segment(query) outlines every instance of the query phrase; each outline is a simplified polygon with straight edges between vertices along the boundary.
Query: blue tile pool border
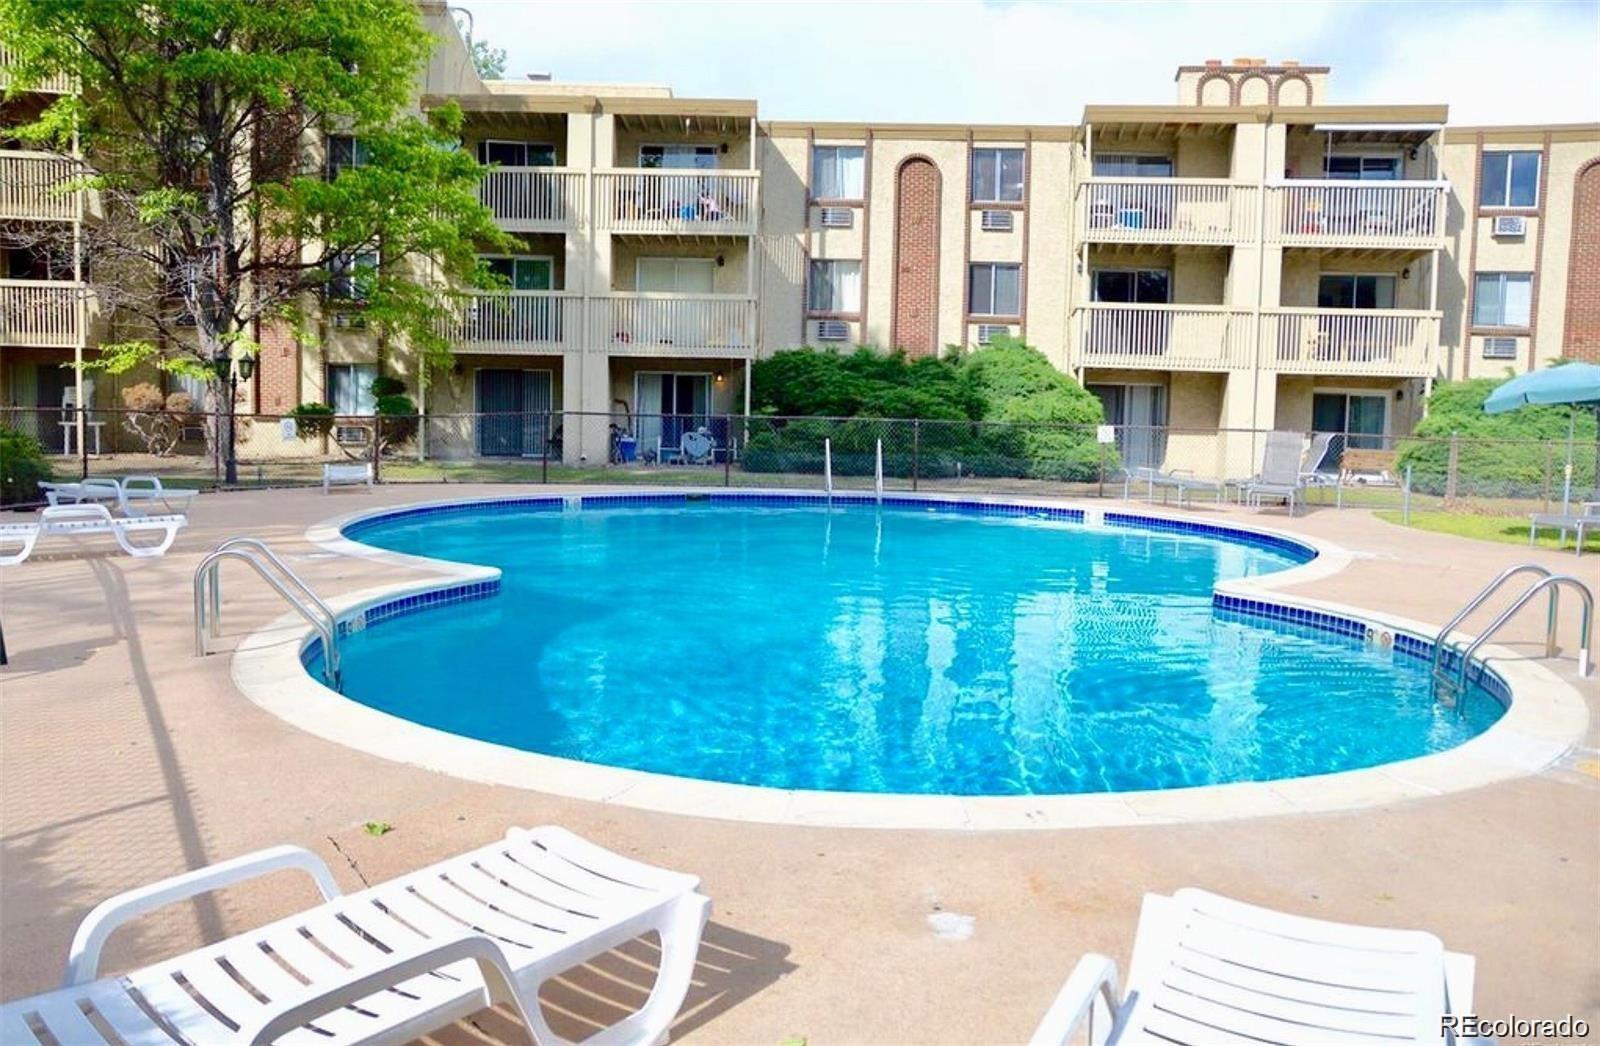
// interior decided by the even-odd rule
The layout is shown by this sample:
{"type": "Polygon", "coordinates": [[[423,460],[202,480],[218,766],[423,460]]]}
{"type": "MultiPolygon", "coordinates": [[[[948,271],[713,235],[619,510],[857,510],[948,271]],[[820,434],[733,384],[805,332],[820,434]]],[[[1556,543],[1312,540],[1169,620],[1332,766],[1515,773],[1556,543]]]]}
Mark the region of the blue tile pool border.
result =
{"type": "Polygon", "coordinates": [[[1299,563],[1311,562],[1318,554],[1314,547],[1283,536],[1228,526],[1164,517],[1157,517],[1118,512],[1107,512],[1104,516],[1105,526],[1146,530],[1188,536],[1219,539],[1234,543],[1285,554],[1299,563]]]}

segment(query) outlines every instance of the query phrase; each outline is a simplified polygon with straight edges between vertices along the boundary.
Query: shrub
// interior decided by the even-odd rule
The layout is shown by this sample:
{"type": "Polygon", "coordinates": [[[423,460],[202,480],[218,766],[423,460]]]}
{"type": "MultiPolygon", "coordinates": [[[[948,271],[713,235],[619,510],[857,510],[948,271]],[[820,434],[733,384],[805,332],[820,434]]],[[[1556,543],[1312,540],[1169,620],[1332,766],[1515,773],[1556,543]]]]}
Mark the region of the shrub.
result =
{"type": "MultiPolygon", "coordinates": [[[[385,447],[405,443],[415,437],[419,427],[419,410],[409,396],[394,393],[377,396],[375,405],[381,439],[385,447]]],[[[378,383],[374,382],[375,390],[378,383]]]]}
{"type": "Polygon", "coordinates": [[[375,399],[380,399],[404,394],[407,389],[406,384],[400,379],[385,375],[378,375],[372,382],[370,387],[375,399]]]}
{"type": "Polygon", "coordinates": [[[41,496],[38,486],[39,482],[50,482],[53,478],[53,472],[39,441],[32,436],[4,426],[0,426],[0,503],[9,504],[37,501],[41,496]]]}
{"type": "Polygon", "coordinates": [[[333,428],[335,413],[331,406],[315,402],[306,402],[298,405],[289,412],[289,416],[295,419],[297,436],[302,439],[320,438],[329,435],[333,428]]]}

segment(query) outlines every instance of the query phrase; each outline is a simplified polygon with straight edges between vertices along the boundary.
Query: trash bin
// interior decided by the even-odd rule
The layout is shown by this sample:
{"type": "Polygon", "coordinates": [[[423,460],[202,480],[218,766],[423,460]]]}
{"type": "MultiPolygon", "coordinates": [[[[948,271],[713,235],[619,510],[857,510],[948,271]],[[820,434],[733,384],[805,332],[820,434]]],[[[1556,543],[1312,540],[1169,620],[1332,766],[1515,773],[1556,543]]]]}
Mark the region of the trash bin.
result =
{"type": "Polygon", "coordinates": [[[623,463],[631,463],[637,461],[637,439],[632,436],[620,436],[617,440],[618,460],[623,463]]]}

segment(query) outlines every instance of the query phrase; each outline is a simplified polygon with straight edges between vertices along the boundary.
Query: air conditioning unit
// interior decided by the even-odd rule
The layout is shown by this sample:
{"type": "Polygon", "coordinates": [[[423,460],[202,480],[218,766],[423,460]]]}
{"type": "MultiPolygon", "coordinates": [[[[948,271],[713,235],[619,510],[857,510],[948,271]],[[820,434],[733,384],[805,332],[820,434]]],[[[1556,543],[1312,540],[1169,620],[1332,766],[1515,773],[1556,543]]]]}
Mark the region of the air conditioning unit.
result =
{"type": "Polygon", "coordinates": [[[981,231],[1006,232],[1012,231],[1014,224],[1014,216],[1011,211],[995,210],[983,210],[981,216],[981,231]]]}
{"type": "Polygon", "coordinates": [[[819,341],[836,342],[849,341],[849,324],[842,320],[819,320],[816,327],[816,336],[819,341]]]}
{"type": "Polygon", "coordinates": [[[1483,359],[1506,360],[1514,360],[1517,356],[1517,339],[1512,337],[1491,337],[1483,339],[1483,359]]]}
{"type": "Polygon", "coordinates": [[[1516,215],[1503,215],[1494,217],[1492,227],[1492,235],[1496,237],[1522,237],[1526,235],[1527,229],[1527,217],[1516,215]]]}
{"type": "Polygon", "coordinates": [[[851,228],[853,224],[853,209],[846,207],[822,207],[819,215],[821,227],[829,228],[851,228]]]}
{"type": "Polygon", "coordinates": [[[977,341],[979,345],[989,345],[995,336],[1004,336],[1010,334],[1010,326],[1003,324],[979,324],[977,328],[977,341]]]}
{"type": "Polygon", "coordinates": [[[365,329],[367,325],[364,314],[358,311],[338,311],[333,313],[333,326],[337,329],[365,329]]]}
{"type": "Polygon", "coordinates": [[[371,431],[367,426],[353,425],[342,425],[334,427],[335,440],[342,445],[364,446],[369,444],[371,439],[371,431]]]}

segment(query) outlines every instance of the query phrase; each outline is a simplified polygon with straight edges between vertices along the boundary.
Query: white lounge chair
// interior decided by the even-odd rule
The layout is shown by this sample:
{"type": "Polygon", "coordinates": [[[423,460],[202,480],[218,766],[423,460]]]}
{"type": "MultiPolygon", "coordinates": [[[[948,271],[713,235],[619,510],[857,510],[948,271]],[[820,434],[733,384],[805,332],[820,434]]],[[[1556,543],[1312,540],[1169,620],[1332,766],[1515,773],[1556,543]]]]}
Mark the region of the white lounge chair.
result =
{"type": "Polygon", "coordinates": [[[60,483],[42,481],[38,484],[50,506],[100,502],[122,503],[121,481],[108,477],[90,477],[81,481],[60,483]]]}
{"type": "Polygon", "coordinates": [[[585,1042],[650,1044],[663,1038],[688,989],[711,900],[697,892],[698,879],[626,859],[550,825],[534,830],[514,829],[500,842],[344,897],[323,862],[309,851],[285,845],[184,874],[103,902],[86,917],[73,940],[62,989],[0,1006],[0,1040],[9,1045],[46,1041],[32,1029],[40,1025],[63,1044],[114,1042],[87,1015],[91,1013],[126,1043],[173,1043],[166,1024],[192,1043],[291,1041],[296,1043],[405,1042],[488,1006],[485,971],[495,971],[522,1000],[521,1014],[536,1042],[559,1042],[535,1004],[542,983],[648,931],[660,934],[660,973],[643,1007],[585,1042]],[[96,979],[100,950],[114,929],[131,918],[251,878],[290,867],[312,875],[324,903],[278,922],[126,974],[96,979]]]}
{"type": "Polygon", "coordinates": [[[1144,899],[1125,992],[1119,989],[1116,962],[1102,955],[1086,955],[1077,965],[1030,1041],[1033,1046],[1053,1046],[1087,1037],[1090,1043],[1211,1043],[1239,1041],[1289,1043],[1447,1042],[1442,1016],[1472,1014],[1474,957],[1445,951],[1438,938],[1426,932],[1357,926],[1284,914],[1195,889],[1181,889],[1170,897],[1151,894],[1144,899]]]}
{"type": "Polygon", "coordinates": [[[127,516],[146,516],[143,506],[158,502],[171,513],[184,513],[197,494],[197,490],[165,487],[159,477],[152,475],[131,475],[121,480],[111,477],[89,477],[79,482],[69,483],[40,482],[39,486],[51,506],[72,504],[113,502],[127,516]]]}
{"type": "Polygon", "coordinates": [[[1531,516],[1529,545],[1534,545],[1540,528],[1552,528],[1560,530],[1560,543],[1564,544],[1568,530],[1574,531],[1576,536],[1576,553],[1582,556],[1586,533],[1591,529],[1600,530],[1600,501],[1583,502],[1581,513],[1536,513],[1531,516]]]}
{"type": "Polygon", "coordinates": [[[188,522],[182,515],[121,518],[113,516],[103,503],[82,503],[51,506],[42,510],[37,522],[29,523],[0,524],[0,545],[13,544],[20,546],[19,551],[8,555],[0,555],[0,565],[17,565],[29,557],[38,538],[44,536],[80,536],[109,533],[129,555],[142,558],[161,556],[171,547],[179,530],[188,522]],[[138,544],[131,540],[131,534],[161,531],[161,539],[155,544],[138,544]]]}
{"type": "Polygon", "coordinates": [[[1267,434],[1261,471],[1256,477],[1240,485],[1241,500],[1259,509],[1264,498],[1282,499],[1293,516],[1304,487],[1301,473],[1302,453],[1304,439],[1299,433],[1275,431],[1267,434]]]}
{"type": "Polygon", "coordinates": [[[369,489],[373,484],[373,465],[369,462],[364,463],[340,464],[327,463],[323,464],[323,488],[325,493],[330,492],[332,485],[356,485],[365,484],[369,489]]]}
{"type": "Polygon", "coordinates": [[[1124,473],[1123,500],[1129,500],[1132,483],[1145,483],[1147,488],[1146,501],[1153,501],[1156,488],[1162,488],[1164,501],[1166,490],[1176,490],[1180,507],[1186,503],[1190,492],[1199,491],[1211,494],[1220,505],[1225,489],[1221,482],[1199,478],[1189,470],[1180,469],[1164,470],[1152,467],[1137,467],[1124,473]]]}

